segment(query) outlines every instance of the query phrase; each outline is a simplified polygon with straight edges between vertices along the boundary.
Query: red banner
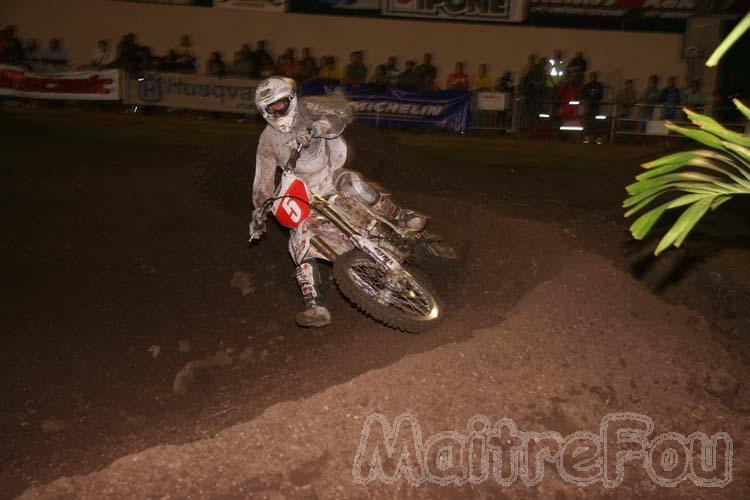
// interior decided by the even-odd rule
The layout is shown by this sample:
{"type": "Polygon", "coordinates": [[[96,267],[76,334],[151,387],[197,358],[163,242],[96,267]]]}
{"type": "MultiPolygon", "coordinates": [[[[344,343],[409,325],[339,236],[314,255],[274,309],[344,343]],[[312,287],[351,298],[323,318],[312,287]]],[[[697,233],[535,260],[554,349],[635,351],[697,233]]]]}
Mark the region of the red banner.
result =
{"type": "Polygon", "coordinates": [[[108,101],[115,101],[120,100],[120,79],[118,70],[66,72],[50,74],[37,74],[20,67],[4,65],[0,65],[0,95],[46,99],[108,101]]]}

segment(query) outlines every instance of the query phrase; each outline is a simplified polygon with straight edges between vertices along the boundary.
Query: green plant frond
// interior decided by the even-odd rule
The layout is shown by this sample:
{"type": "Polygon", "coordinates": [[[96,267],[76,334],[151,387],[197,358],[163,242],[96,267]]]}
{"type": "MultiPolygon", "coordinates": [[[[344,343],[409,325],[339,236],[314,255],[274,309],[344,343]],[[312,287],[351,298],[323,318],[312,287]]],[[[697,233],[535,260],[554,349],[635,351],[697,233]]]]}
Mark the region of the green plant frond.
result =
{"type": "Polygon", "coordinates": [[[631,225],[629,229],[634,239],[641,240],[648,234],[655,224],[667,209],[666,204],[664,204],[649,211],[642,215],[631,225]]]}
{"type": "Polygon", "coordinates": [[[732,196],[726,195],[724,196],[720,196],[715,199],[711,206],[711,211],[715,210],[721,206],[723,204],[728,201],[732,199],[732,196]]]}
{"type": "Polygon", "coordinates": [[[696,194],[689,194],[680,196],[659,206],[652,209],[640,217],[631,225],[630,230],[634,238],[640,240],[646,236],[666,210],[692,204],[708,197],[714,198],[714,195],[696,194]]]}
{"type": "Polygon", "coordinates": [[[725,194],[750,194],[750,184],[746,182],[743,184],[739,184],[730,183],[719,181],[710,182],[725,194]]]}
{"type": "Polygon", "coordinates": [[[750,11],[735,27],[723,41],[719,45],[710,56],[706,63],[706,67],[713,67],[717,65],[719,61],[729,49],[750,27],[750,11]]]}
{"type": "MultiPolygon", "coordinates": [[[[750,169],[744,169],[736,164],[736,162],[731,156],[712,150],[693,150],[695,151],[683,152],[669,155],[647,163],[642,165],[642,168],[651,169],[635,177],[638,180],[643,180],[674,171],[684,166],[690,161],[696,159],[704,159],[717,161],[728,165],[737,170],[744,176],[750,180],[750,169]]],[[[750,150],[747,151],[750,155],[750,150]]]]}
{"type": "Polygon", "coordinates": [[[724,149],[722,142],[719,138],[712,134],[701,129],[682,127],[669,122],[665,125],[669,129],[712,148],[720,150],[724,149]]]}
{"type": "MultiPolygon", "coordinates": [[[[671,165],[676,163],[678,164],[686,162],[695,157],[704,155],[706,153],[711,152],[711,150],[694,150],[692,151],[688,151],[675,153],[665,156],[659,158],[643,164],[641,166],[646,169],[652,169],[659,167],[671,165]]],[[[650,175],[652,171],[650,171],[640,175],[650,175]]]]}
{"type": "Polygon", "coordinates": [[[713,203],[714,197],[706,197],[690,205],[680,216],[672,227],[660,241],[655,251],[655,255],[659,255],[670,246],[674,246],[679,247],[698,221],[703,217],[713,203]]]}
{"type": "Polygon", "coordinates": [[[682,191],[687,193],[707,195],[713,196],[725,194],[722,190],[712,186],[698,183],[682,182],[673,183],[653,188],[629,197],[623,201],[623,207],[628,208],[638,204],[647,199],[652,200],[662,194],[673,191],[682,191]]]}
{"type": "Polygon", "coordinates": [[[735,98],[733,102],[737,109],[744,115],[746,119],[750,120],[750,108],[749,108],[743,104],[740,100],[735,98]]]}
{"type": "Polygon", "coordinates": [[[750,146],[750,137],[744,137],[743,135],[725,128],[711,117],[697,113],[687,108],[683,108],[689,119],[703,130],[708,132],[724,140],[744,146],[750,146]]]}
{"type": "Polygon", "coordinates": [[[712,182],[721,180],[717,177],[697,172],[689,171],[687,172],[675,173],[662,175],[657,177],[636,182],[627,186],[626,190],[629,194],[634,195],[649,189],[674,182],[685,181],[712,182]]]}
{"type": "Polygon", "coordinates": [[[735,164],[735,168],[739,170],[750,180],[750,149],[727,141],[724,141],[722,144],[727,150],[734,154],[737,160],[741,161],[746,168],[743,168],[735,164]]]}

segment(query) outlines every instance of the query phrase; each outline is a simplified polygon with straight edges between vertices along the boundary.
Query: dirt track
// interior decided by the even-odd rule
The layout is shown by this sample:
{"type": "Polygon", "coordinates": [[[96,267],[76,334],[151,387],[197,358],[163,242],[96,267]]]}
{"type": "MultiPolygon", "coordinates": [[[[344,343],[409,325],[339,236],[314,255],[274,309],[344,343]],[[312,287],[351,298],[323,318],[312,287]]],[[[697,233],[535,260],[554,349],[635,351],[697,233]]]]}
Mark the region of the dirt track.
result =
{"type": "MultiPolygon", "coordinates": [[[[408,336],[381,327],[358,314],[328,286],[336,324],[319,332],[302,332],[292,325],[292,315],[299,305],[283,233],[273,230],[265,242],[248,252],[243,243],[253,142],[184,147],[89,142],[52,136],[42,149],[21,130],[4,137],[3,149],[12,161],[2,166],[2,200],[7,213],[2,298],[11,313],[1,315],[5,343],[0,374],[5,382],[1,490],[15,496],[32,483],[97,470],[123,455],[166,443],[189,443],[243,421],[216,440],[179,448],[157,448],[143,459],[161,485],[138,481],[154,497],[161,487],[179,497],[200,484],[200,473],[217,483],[215,498],[223,498],[215,476],[194,453],[207,447],[209,463],[244,466],[246,472],[226,475],[228,480],[246,481],[247,490],[280,489],[287,495],[350,496],[337,494],[341,471],[350,470],[363,416],[377,408],[389,417],[413,410],[431,432],[461,428],[472,413],[514,419],[521,429],[596,430],[600,418],[610,411],[644,411],[657,422],[657,430],[729,432],[735,440],[736,479],[728,493],[739,498],[747,491],[747,465],[742,461],[747,434],[746,345],[748,308],[744,290],[678,252],[656,263],[642,257],[649,249],[629,244],[619,222],[609,220],[617,211],[615,194],[635,170],[635,165],[582,179],[581,172],[484,171],[424,158],[394,144],[380,132],[354,128],[350,134],[363,170],[393,189],[398,197],[434,216],[437,229],[453,236],[463,259],[459,264],[437,269],[439,288],[450,307],[445,325],[428,335],[408,336]],[[238,434],[281,418],[295,428],[301,415],[316,436],[299,462],[285,460],[285,440],[267,439],[267,446],[282,454],[264,466],[215,449],[222,437],[242,447],[238,434]],[[173,377],[186,362],[219,352],[226,352],[233,362],[196,381],[184,397],[172,395],[173,377]],[[185,458],[184,473],[198,475],[184,484],[167,480],[156,464],[185,458]],[[331,442],[341,447],[302,483],[295,479],[331,442]],[[427,387],[439,384],[432,372],[447,365],[453,397],[437,397],[427,387]],[[254,292],[244,296],[228,284],[236,270],[248,272],[254,292]],[[629,274],[658,289],[663,299],[688,305],[697,312],[666,306],[629,274]],[[487,396],[458,390],[463,379],[475,377],[487,396]],[[65,430],[45,434],[39,427],[53,417],[65,430]],[[339,407],[315,427],[322,405],[334,408],[339,407]],[[348,409],[360,417],[355,423],[337,419],[348,409]],[[259,473],[268,471],[277,483],[264,486],[259,473]],[[192,342],[189,353],[178,352],[179,339],[192,342]],[[532,203],[534,188],[541,188],[543,201],[532,203]],[[162,350],[155,360],[147,350],[154,344],[162,350]],[[531,384],[535,373],[544,375],[544,384],[531,384]],[[403,377],[420,380],[419,391],[403,377]],[[726,333],[709,330],[709,321],[726,333]]],[[[135,484],[122,462],[101,476],[67,483],[99,499],[105,496],[95,483],[115,477],[135,484]]],[[[661,493],[638,481],[617,490],[624,496],[661,493]]],[[[581,494],[554,480],[544,491],[528,491],[529,495],[581,494]]],[[[357,493],[393,498],[392,490],[379,486],[357,493]]],[[[112,499],[133,494],[114,489],[112,499]]],[[[409,494],[435,496],[426,488],[409,494]]]]}

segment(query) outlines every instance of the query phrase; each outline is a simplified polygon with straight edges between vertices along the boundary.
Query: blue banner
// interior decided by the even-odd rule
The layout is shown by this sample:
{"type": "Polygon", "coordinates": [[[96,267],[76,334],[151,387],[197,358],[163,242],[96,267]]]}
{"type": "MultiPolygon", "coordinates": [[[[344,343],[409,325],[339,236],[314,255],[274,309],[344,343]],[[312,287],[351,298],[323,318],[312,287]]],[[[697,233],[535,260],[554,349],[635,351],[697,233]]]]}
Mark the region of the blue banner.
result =
{"type": "Polygon", "coordinates": [[[336,83],[317,80],[302,83],[300,90],[301,96],[309,96],[329,94],[340,89],[351,103],[356,113],[356,118],[359,122],[378,126],[393,127],[412,127],[451,130],[463,133],[469,126],[471,93],[467,91],[444,90],[440,91],[418,91],[377,87],[370,84],[354,88],[340,87],[336,83]]]}

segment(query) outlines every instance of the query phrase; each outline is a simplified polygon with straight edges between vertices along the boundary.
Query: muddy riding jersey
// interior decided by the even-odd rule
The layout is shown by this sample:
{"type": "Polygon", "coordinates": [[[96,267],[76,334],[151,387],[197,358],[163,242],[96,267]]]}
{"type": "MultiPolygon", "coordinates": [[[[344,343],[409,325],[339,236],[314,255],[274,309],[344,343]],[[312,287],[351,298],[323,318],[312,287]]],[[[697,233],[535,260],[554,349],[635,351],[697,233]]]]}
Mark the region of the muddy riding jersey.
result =
{"type": "Polygon", "coordinates": [[[253,189],[253,203],[257,210],[266,200],[274,195],[274,181],[276,169],[284,165],[297,145],[295,138],[298,133],[310,127],[315,127],[315,136],[308,147],[303,149],[295,169],[295,175],[301,178],[314,193],[322,195],[330,194],[334,191],[333,174],[344,165],[347,155],[346,143],[340,135],[351,120],[351,112],[344,100],[341,104],[335,100],[325,104],[308,100],[301,100],[299,115],[290,133],[282,133],[268,125],[260,136],[256,157],[256,168],[253,189]]]}

